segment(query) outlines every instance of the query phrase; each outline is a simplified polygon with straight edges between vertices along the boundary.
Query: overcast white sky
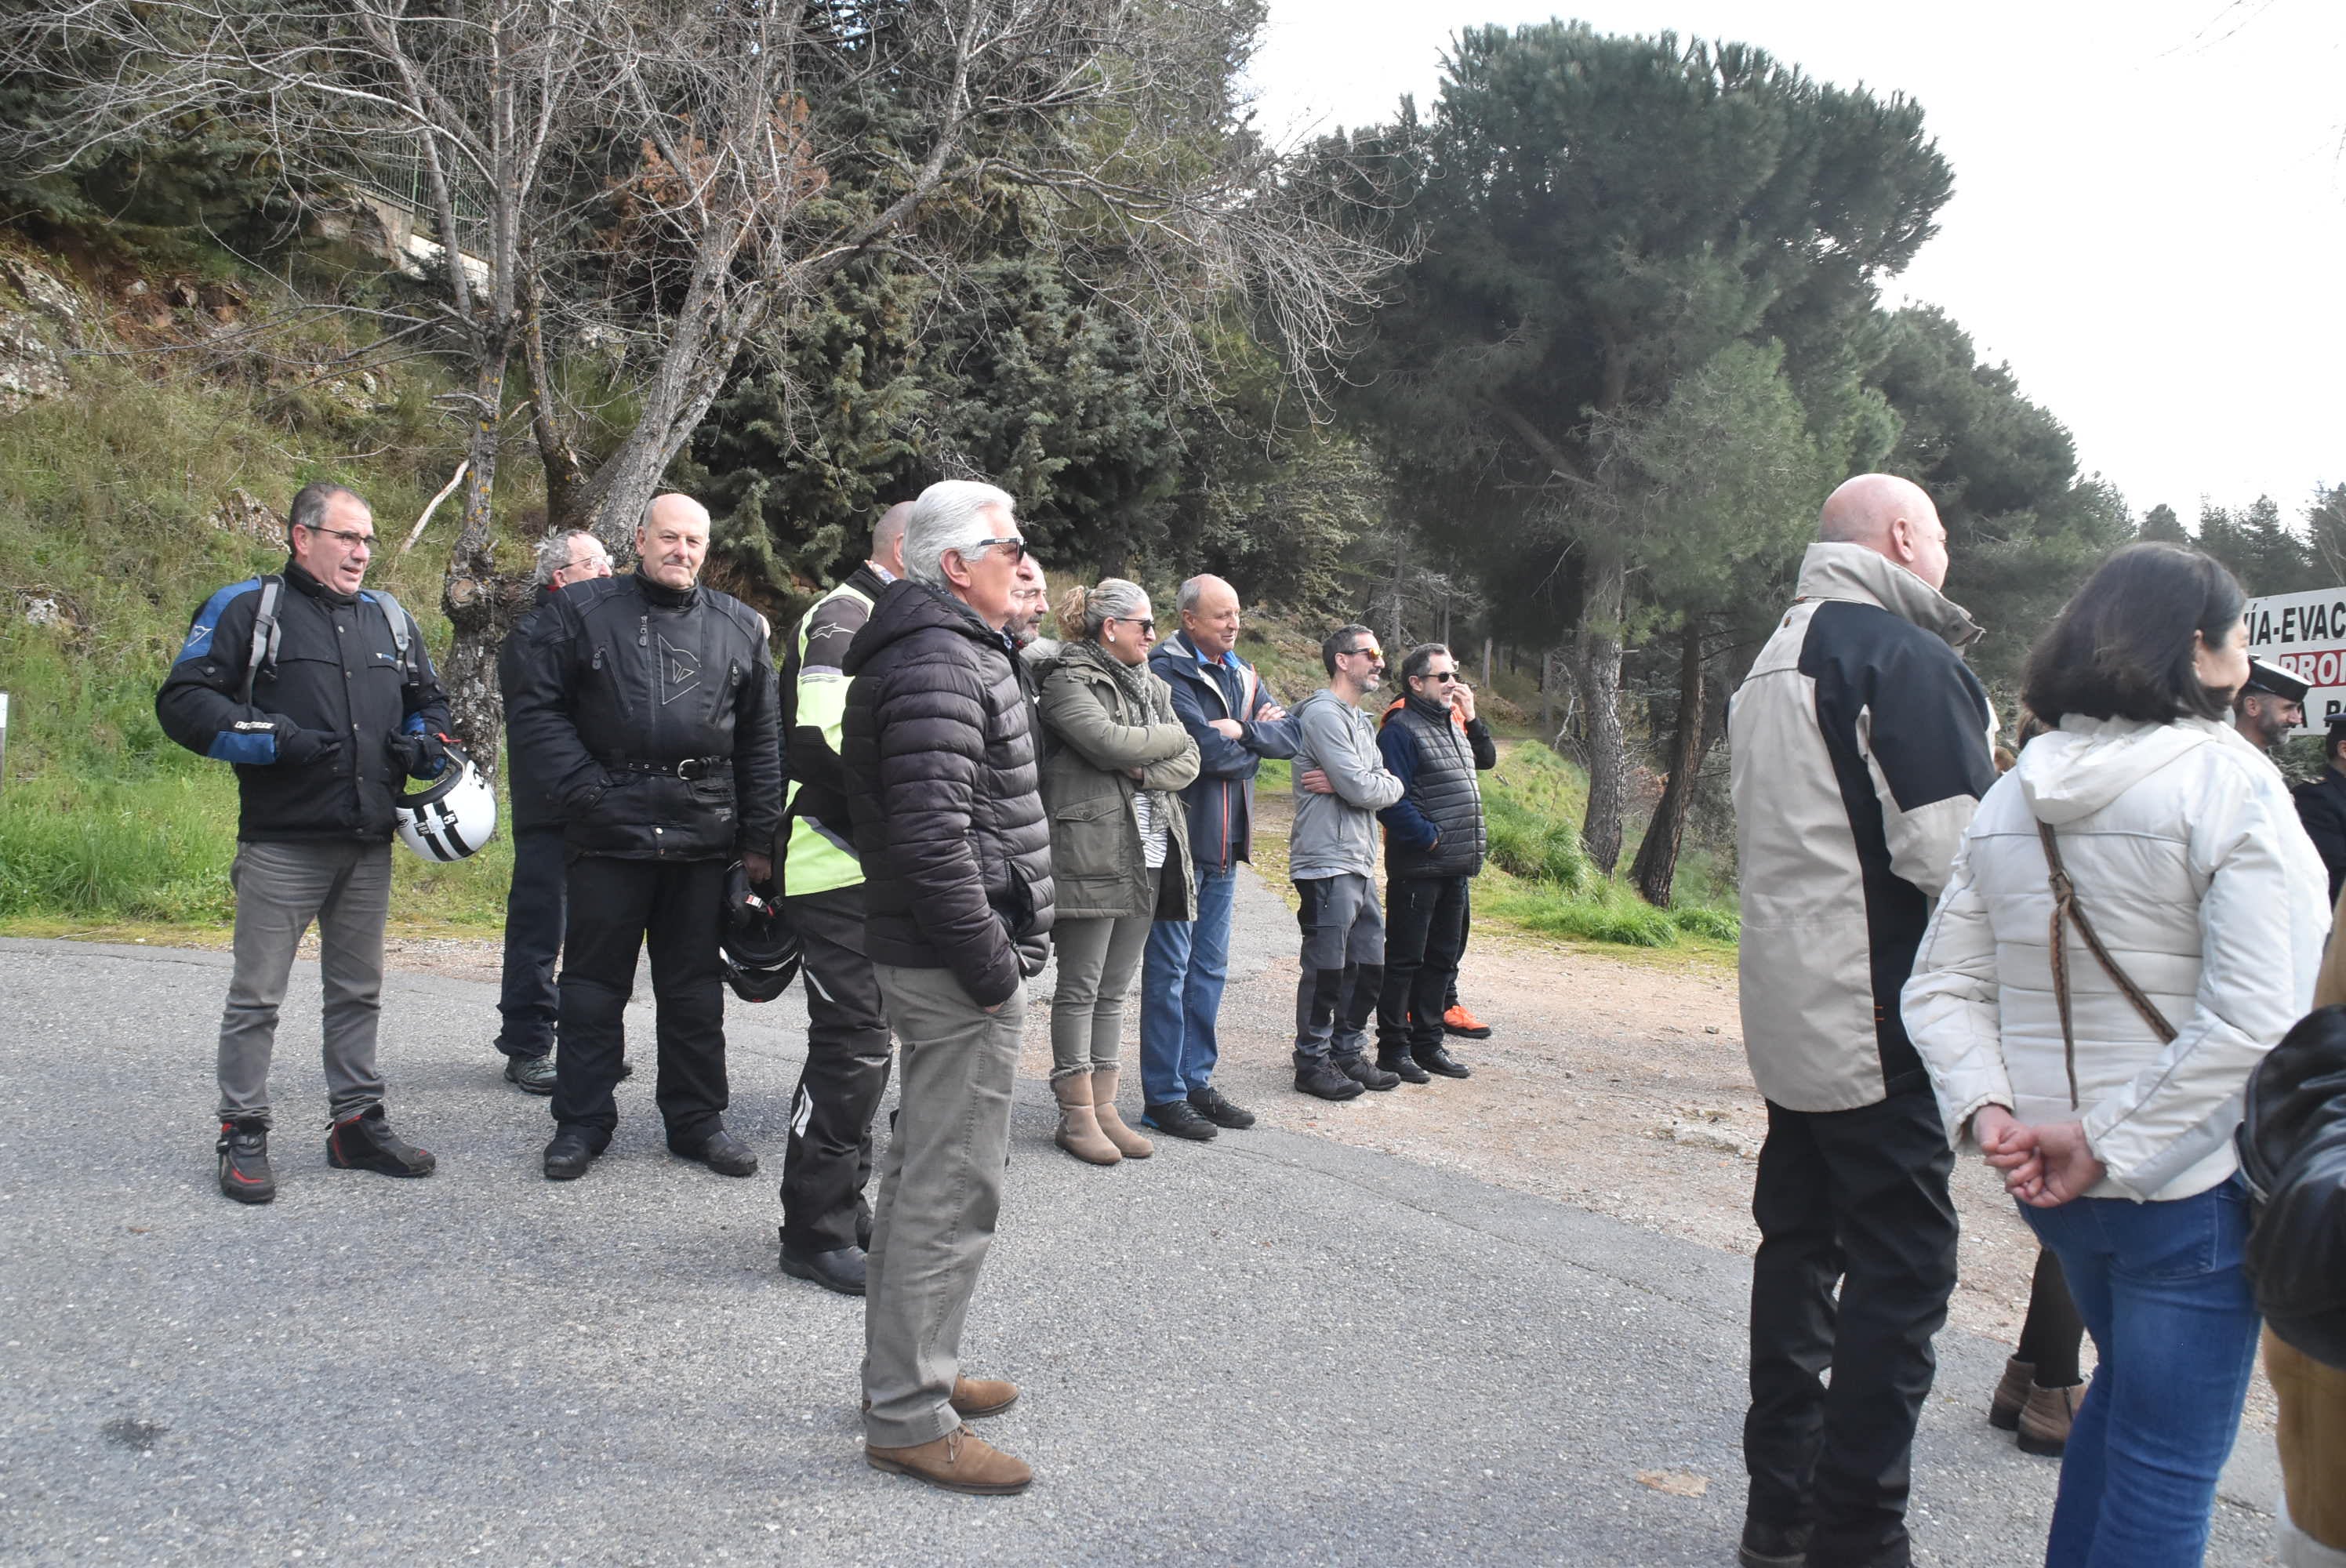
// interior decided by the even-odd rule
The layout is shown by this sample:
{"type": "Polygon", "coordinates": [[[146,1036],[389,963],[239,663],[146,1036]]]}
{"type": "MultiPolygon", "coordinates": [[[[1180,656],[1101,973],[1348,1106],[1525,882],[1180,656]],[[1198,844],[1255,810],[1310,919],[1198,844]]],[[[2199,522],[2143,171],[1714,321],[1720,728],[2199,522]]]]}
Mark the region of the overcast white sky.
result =
{"type": "Polygon", "coordinates": [[[1759,46],[1820,79],[1914,97],[1955,174],[1955,194],[1895,293],[1942,305],[1971,333],[1984,361],[2009,361],[2024,391],[2070,427],[2084,468],[2114,481],[2136,514],[2164,501],[2191,519],[2202,496],[2231,506],[2270,493],[2295,519],[2314,484],[2346,480],[2346,325],[2339,287],[2346,241],[2346,5],[2335,0],[1979,0],[1960,8],[1824,0],[1587,0],[1569,9],[1525,0],[1270,0],[1270,23],[1252,70],[1260,123],[1275,135],[1386,118],[1405,92],[1431,112],[1445,45],[1460,26],[1577,16],[1607,32],[1737,39],[1759,46]]]}

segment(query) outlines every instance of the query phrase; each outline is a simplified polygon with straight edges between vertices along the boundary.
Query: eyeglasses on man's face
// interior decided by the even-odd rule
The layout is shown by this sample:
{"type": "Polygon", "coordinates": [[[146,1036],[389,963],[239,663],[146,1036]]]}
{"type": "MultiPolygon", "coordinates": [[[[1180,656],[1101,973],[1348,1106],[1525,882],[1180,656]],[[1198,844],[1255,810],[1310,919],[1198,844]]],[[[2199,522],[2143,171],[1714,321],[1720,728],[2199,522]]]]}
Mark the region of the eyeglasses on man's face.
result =
{"type": "Polygon", "coordinates": [[[1344,651],[1343,657],[1360,656],[1364,657],[1380,665],[1384,663],[1385,659],[1381,648],[1372,646],[1360,646],[1344,651]]]}
{"type": "Polygon", "coordinates": [[[371,549],[377,537],[372,531],[366,532],[329,528],[314,524],[304,524],[315,535],[321,535],[336,540],[347,550],[371,549]]]}
{"type": "Polygon", "coordinates": [[[1422,678],[1436,683],[1448,684],[1456,682],[1460,677],[1457,671],[1453,670],[1444,671],[1428,671],[1422,678]]]}

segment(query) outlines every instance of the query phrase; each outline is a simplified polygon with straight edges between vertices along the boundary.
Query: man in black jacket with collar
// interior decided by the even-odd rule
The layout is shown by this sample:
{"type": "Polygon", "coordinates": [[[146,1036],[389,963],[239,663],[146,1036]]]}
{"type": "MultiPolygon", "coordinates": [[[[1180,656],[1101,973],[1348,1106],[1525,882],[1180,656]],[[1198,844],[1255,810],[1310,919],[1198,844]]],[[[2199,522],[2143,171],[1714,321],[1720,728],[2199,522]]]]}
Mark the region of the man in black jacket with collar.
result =
{"type": "Polygon", "coordinates": [[[320,931],[325,1061],[331,1111],[329,1164],[406,1177],[431,1175],[436,1161],[388,1129],[376,1053],[394,809],[406,776],[434,777],[444,764],[445,701],[413,623],[393,600],[362,588],[375,537],[370,508],[348,488],[319,482],[298,493],[290,510],[290,557],[280,578],[254,578],[219,590],[201,608],[156,702],[164,731],[192,751],[236,766],[240,799],[238,853],[230,877],[236,892],[235,964],[219,1040],[219,1183],[225,1196],[249,1204],[271,1202],[278,1185],[266,1151],[271,1115],[266,1085],[277,1020],[298,942],[313,920],[320,931]]]}
{"type": "MultiPolygon", "coordinates": [[[[504,942],[499,1033],[494,1044],[508,1058],[504,1077],[530,1094],[552,1095],[555,1085],[554,1049],[559,1003],[555,972],[566,920],[566,870],[562,822],[532,756],[508,738],[505,763],[513,860],[504,942]]],[[[532,616],[566,585],[611,576],[613,562],[597,536],[582,529],[551,535],[537,547],[534,575],[532,616]]],[[[513,703],[532,621],[526,615],[500,646],[498,670],[501,691],[509,710],[513,703]]]]}
{"type": "Polygon", "coordinates": [[[523,645],[509,723],[515,748],[527,751],[563,817],[569,864],[553,1115],[558,1128],[543,1158],[548,1180],[575,1180],[605,1148],[616,1125],[615,1090],[624,1047],[622,1018],[648,937],[657,1004],[658,1101],[671,1151],[730,1176],[754,1174],[758,1159],[721,1123],[728,1104],[719,940],[726,866],[738,855],[753,882],[768,882],[782,804],[773,667],[758,613],[697,581],[709,543],[707,510],[680,494],[655,497],[636,534],[637,572],[572,586],[538,611],[523,645]]]}

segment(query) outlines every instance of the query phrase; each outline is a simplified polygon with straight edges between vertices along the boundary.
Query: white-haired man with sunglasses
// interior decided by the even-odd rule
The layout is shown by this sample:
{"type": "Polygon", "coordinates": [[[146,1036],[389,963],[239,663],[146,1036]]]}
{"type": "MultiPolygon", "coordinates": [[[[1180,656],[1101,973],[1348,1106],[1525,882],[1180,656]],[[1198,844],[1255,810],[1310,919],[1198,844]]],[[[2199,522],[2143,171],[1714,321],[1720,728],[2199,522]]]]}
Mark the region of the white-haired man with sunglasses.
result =
{"type": "Polygon", "coordinates": [[[883,589],[843,660],[850,686],[842,743],[856,851],[865,880],[865,947],[899,1044],[900,1113],[883,1160],[866,1269],[865,1430],[869,1464],[953,1491],[995,1494],[1020,1492],[1033,1480],[1029,1466],[982,1441],[962,1422],[1005,1409],[1018,1395],[1015,1384],[960,1376],[959,1335],[999,1210],[1005,1172],[1011,1091],[1023,1035],[1025,981],[1044,967],[1053,911],[1048,821],[1042,806],[1029,678],[1007,636],[1024,549],[1011,495],[991,485],[954,480],[929,486],[915,502],[905,529],[904,577],[883,589]]]}

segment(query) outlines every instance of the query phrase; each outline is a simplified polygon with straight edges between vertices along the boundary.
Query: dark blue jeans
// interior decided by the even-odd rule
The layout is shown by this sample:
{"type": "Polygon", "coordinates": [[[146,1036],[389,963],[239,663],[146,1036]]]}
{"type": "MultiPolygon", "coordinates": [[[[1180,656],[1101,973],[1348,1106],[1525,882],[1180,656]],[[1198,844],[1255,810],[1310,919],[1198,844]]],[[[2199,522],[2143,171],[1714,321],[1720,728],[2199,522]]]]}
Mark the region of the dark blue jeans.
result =
{"type": "Polygon", "coordinates": [[[2237,1177],[2193,1197],[2162,1203],[2082,1197],[2051,1209],[2022,1208],[2023,1217],[2060,1259],[2070,1290],[2097,1350],[2099,1364],[2076,1418],[2063,1462],[2046,1557],[2050,1568],[2190,1568],[2203,1560],[2218,1474],[2231,1450],[2254,1362],[2260,1323],[2241,1265],[2249,1213],[2244,1187],[2237,1177]]]}
{"type": "Polygon", "coordinates": [[[1235,897],[1235,864],[1219,870],[1200,869],[1197,883],[1198,919],[1194,921],[1158,921],[1151,929],[1144,953],[1139,1049],[1144,1103],[1154,1105],[1182,1099],[1209,1084],[1219,1055],[1216,1023],[1226,982],[1230,930],[1235,897]]]}
{"type": "Polygon", "coordinates": [[[564,830],[559,825],[515,830],[513,837],[514,860],[508,896],[499,1011],[502,1022],[495,1047],[510,1057],[533,1058],[545,1055],[555,1046],[558,1008],[556,966],[566,923],[566,873],[564,830]]]}

